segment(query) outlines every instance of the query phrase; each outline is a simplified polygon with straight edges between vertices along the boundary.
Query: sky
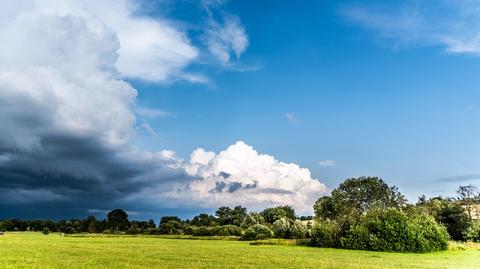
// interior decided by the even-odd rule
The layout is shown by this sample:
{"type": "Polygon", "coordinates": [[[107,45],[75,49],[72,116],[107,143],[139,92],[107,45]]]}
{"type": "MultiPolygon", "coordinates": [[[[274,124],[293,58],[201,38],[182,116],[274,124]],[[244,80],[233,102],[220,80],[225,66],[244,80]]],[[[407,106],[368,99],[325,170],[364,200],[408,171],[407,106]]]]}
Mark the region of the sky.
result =
{"type": "Polygon", "coordinates": [[[171,215],[190,217],[201,212],[213,213],[216,207],[241,204],[252,210],[287,204],[294,206],[298,214],[313,214],[312,204],[322,195],[326,195],[347,177],[376,176],[395,186],[413,203],[420,196],[454,196],[457,185],[480,184],[479,156],[480,78],[480,1],[465,0],[403,1],[311,1],[267,0],[254,2],[234,0],[67,0],[5,0],[0,5],[0,218],[69,218],[95,215],[100,217],[113,208],[125,208],[132,218],[143,219],[171,215]]]}

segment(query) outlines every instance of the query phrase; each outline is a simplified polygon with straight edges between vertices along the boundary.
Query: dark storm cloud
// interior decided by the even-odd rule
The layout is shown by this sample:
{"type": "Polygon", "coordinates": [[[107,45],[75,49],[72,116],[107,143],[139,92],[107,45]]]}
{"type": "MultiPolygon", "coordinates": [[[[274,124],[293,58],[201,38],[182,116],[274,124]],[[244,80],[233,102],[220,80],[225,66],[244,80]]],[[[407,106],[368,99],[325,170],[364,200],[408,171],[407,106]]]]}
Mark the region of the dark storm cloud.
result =
{"type": "MultiPolygon", "coordinates": [[[[180,182],[188,178],[182,169],[175,169],[168,166],[170,161],[156,162],[140,159],[134,160],[120,156],[117,149],[113,150],[105,146],[94,138],[87,138],[63,134],[50,134],[40,139],[40,148],[28,151],[4,147],[0,148],[0,156],[4,156],[0,162],[0,204],[14,206],[17,210],[22,207],[35,206],[37,210],[47,212],[53,210],[63,211],[69,208],[78,212],[86,213],[89,208],[103,208],[108,209],[122,204],[122,199],[130,195],[163,182],[180,182]]],[[[3,213],[9,215],[14,212],[8,213],[4,208],[3,213]]]]}

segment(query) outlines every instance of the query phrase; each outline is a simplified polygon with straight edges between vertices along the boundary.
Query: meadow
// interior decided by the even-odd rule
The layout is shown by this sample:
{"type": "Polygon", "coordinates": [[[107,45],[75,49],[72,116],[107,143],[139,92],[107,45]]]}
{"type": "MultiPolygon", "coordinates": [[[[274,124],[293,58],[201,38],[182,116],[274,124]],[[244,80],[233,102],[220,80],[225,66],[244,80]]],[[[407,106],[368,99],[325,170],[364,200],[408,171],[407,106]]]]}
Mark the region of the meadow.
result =
{"type": "Polygon", "coordinates": [[[61,236],[57,233],[46,235],[40,233],[24,232],[13,232],[0,236],[0,268],[116,268],[278,268],[438,268],[478,268],[480,263],[480,250],[472,248],[468,249],[460,249],[460,247],[446,251],[421,254],[375,252],[321,248],[301,246],[269,245],[250,245],[251,242],[227,240],[194,240],[190,239],[134,236],[127,237],[107,236],[61,236]]]}

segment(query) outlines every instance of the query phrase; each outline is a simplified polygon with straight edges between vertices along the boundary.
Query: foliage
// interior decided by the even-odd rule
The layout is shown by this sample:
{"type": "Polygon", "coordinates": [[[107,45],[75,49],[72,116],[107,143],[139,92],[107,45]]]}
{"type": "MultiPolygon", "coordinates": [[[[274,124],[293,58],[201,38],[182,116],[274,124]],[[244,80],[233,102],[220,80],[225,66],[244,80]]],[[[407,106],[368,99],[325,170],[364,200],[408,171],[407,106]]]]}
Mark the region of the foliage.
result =
{"type": "Polygon", "coordinates": [[[107,214],[107,219],[108,227],[115,232],[124,231],[126,231],[130,226],[129,220],[128,219],[128,215],[124,210],[120,209],[114,209],[107,214]]]}
{"type": "Polygon", "coordinates": [[[464,186],[460,186],[457,190],[457,194],[459,195],[459,200],[460,204],[464,207],[468,215],[470,220],[471,220],[475,217],[476,218],[480,217],[479,214],[480,195],[480,191],[477,186],[471,184],[469,185],[464,186]]]}
{"type": "Polygon", "coordinates": [[[42,234],[47,235],[50,233],[50,229],[47,227],[46,227],[42,230],[42,234]]]}
{"type": "Polygon", "coordinates": [[[252,213],[247,214],[241,224],[241,227],[245,229],[246,229],[251,226],[257,224],[265,224],[265,221],[263,217],[260,213],[254,212],[250,212],[252,213]]]}
{"type": "Polygon", "coordinates": [[[337,188],[332,191],[331,198],[320,197],[318,201],[314,204],[314,209],[317,217],[323,219],[333,219],[339,216],[352,214],[358,216],[372,208],[387,208],[391,207],[398,208],[402,208],[406,203],[406,199],[398,190],[396,186],[389,186],[381,179],[377,177],[360,177],[347,179],[343,182],[337,188]]]}
{"type": "Polygon", "coordinates": [[[283,217],[275,221],[272,226],[272,230],[274,233],[275,237],[280,238],[290,238],[291,236],[291,226],[289,221],[287,218],[283,217]]]}
{"type": "Polygon", "coordinates": [[[293,224],[292,226],[291,224],[291,236],[296,239],[301,239],[310,237],[309,230],[300,220],[295,220],[293,224]]]}
{"type": "Polygon", "coordinates": [[[259,240],[271,238],[273,235],[273,233],[271,229],[264,225],[259,224],[255,224],[247,229],[242,237],[242,240],[259,240]]]}
{"type": "Polygon", "coordinates": [[[247,215],[247,209],[241,206],[237,206],[232,209],[228,207],[220,207],[215,213],[218,219],[219,224],[222,225],[233,225],[240,226],[247,215]]]}
{"type": "Polygon", "coordinates": [[[266,222],[272,224],[279,219],[284,218],[286,218],[294,220],[296,217],[294,209],[290,206],[278,206],[280,207],[267,208],[261,212],[262,217],[263,217],[266,222]]]}
{"type": "Polygon", "coordinates": [[[161,234],[168,234],[172,235],[177,234],[182,234],[182,226],[181,222],[171,218],[167,219],[162,218],[159,228],[161,234]]]}
{"type": "Polygon", "coordinates": [[[338,248],[341,247],[340,240],[341,234],[342,236],[342,231],[339,224],[335,220],[325,219],[327,220],[322,220],[318,222],[314,226],[311,231],[311,241],[312,245],[322,247],[338,248]]]}
{"type": "Polygon", "coordinates": [[[202,226],[218,226],[218,224],[217,220],[214,216],[206,214],[200,214],[196,216],[190,221],[190,223],[191,225],[199,227],[202,226]]]}
{"type": "Polygon", "coordinates": [[[365,250],[403,252],[427,252],[447,249],[448,243],[448,234],[446,230],[443,226],[437,224],[431,216],[426,215],[422,215],[410,217],[398,209],[391,208],[383,209],[371,210],[361,217],[358,223],[351,228],[344,237],[340,238],[341,247],[347,248],[365,250]]]}
{"type": "Polygon", "coordinates": [[[466,239],[475,242],[480,243],[480,222],[478,221],[476,221],[467,229],[466,234],[466,239]]]}

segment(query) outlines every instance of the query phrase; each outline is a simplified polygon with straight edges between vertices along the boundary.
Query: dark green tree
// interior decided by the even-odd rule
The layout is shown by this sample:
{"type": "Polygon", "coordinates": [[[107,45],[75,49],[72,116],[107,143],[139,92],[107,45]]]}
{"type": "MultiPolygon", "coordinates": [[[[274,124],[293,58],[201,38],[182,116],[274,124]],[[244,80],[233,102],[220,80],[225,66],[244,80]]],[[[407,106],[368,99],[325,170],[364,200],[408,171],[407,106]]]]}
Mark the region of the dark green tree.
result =
{"type": "Polygon", "coordinates": [[[377,177],[360,177],[347,179],[343,182],[337,188],[332,191],[331,198],[320,197],[314,206],[317,217],[322,218],[332,218],[343,215],[352,215],[357,217],[366,212],[372,208],[401,208],[405,206],[407,201],[403,195],[398,190],[396,186],[389,186],[381,179],[377,177]]]}
{"type": "Polygon", "coordinates": [[[130,224],[128,219],[128,215],[124,210],[120,209],[114,209],[107,214],[107,220],[108,226],[113,232],[117,233],[120,231],[125,231],[130,228],[130,224]]]}

